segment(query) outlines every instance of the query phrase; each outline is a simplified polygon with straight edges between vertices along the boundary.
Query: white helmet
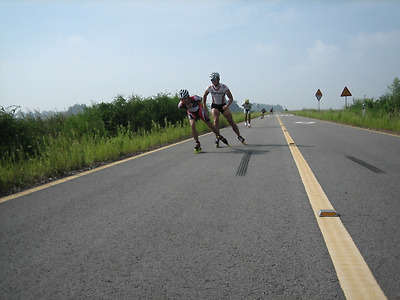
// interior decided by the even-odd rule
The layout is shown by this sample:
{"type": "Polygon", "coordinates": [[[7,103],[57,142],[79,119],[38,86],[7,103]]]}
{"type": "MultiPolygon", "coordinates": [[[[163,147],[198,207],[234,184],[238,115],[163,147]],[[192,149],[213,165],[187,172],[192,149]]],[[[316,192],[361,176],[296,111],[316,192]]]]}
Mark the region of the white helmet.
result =
{"type": "Polygon", "coordinates": [[[189,97],[189,92],[185,89],[181,89],[179,92],[179,98],[182,99],[188,97],[189,97]]]}
{"type": "Polygon", "coordinates": [[[220,77],[220,76],[218,72],[213,72],[212,74],[211,72],[210,79],[212,81],[213,81],[221,78],[220,77]]]}

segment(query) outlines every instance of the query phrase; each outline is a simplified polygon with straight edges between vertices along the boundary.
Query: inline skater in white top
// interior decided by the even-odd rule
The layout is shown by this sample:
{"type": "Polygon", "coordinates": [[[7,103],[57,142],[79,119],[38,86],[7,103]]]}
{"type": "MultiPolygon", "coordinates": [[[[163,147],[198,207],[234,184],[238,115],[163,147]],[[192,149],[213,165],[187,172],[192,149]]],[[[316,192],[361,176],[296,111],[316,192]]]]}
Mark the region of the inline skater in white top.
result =
{"type": "MultiPolygon", "coordinates": [[[[220,112],[224,116],[238,137],[239,141],[245,145],[245,140],[240,134],[239,128],[234,121],[232,114],[229,108],[233,101],[233,97],[228,87],[224,84],[220,83],[220,76],[218,72],[214,72],[210,75],[210,79],[213,85],[208,86],[205,91],[203,96],[204,108],[207,109],[206,101],[209,93],[211,93],[212,99],[212,103],[211,108],[214,121],[214,125],[219,129],[219,120],[220,112]],[[229,99],[228,103],[226,103],[225,95],[227,95],[229,99]]],[[[217,148],[219,146],[219,139],[217,138],[215,142],[217,148]]]]}
{"type": "Polygon", "coordinates": [[[247,98],[242,104],[242,105],[244,108],[245,123],[245,127],[247,127],[251,128],[251,109],[252,105],[247,98]]]}

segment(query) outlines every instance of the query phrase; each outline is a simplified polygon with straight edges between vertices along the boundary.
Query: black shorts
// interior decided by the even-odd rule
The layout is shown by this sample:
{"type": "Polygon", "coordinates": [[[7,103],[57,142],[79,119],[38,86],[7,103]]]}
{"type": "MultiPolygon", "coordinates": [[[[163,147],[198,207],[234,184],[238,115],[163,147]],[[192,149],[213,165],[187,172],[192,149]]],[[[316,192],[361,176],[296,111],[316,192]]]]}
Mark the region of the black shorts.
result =
{"type": "Polygon", "coordinates": [[[223,106],[227,105],[225,104],[227,103],[219,104],[212,103],[211,108],[214,109],[214,108],[216,109],[223,114],[224,113],[223,106]]]}

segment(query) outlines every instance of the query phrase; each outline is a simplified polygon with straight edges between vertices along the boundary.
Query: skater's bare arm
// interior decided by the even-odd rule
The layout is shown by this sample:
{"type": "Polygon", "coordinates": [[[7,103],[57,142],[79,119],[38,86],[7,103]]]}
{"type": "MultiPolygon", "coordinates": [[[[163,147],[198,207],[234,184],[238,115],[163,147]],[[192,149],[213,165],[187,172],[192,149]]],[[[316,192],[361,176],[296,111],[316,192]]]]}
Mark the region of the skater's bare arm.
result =
{"type": "Polygon", "coordinates": [[[230,108],[228,107],[232,104],[233,100],[233,97],[229,89],[226,93],[226,94],[229,99],[228,103],[227,104],[224,108],[224,110],[228,108],[230,108]]]}
{"type": "Polygon", "coordinates": [[[209,93],[207,90],[206,90],[204,94],[202,99],[203,99],[204,108],[205,108],[207,112],[208,110],[208,108],[206,104],[207,97],[209,93]]]}

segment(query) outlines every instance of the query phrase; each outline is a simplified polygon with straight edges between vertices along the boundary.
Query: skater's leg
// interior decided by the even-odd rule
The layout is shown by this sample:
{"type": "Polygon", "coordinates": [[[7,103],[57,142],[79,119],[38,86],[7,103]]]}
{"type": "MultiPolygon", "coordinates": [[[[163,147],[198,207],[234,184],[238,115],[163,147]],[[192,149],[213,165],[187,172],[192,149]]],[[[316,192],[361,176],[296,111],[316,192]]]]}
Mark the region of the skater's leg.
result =
{"type": "Polygon", "coordinates": [[[196,142],[199,142],[198,136],[198,132],[196,126],[196,120],[192,119],[189,120],[191,127],[191,129],[193,137],[196,142]]]}
{"type": "Polygon", "coordinates": [[[214,108],[212,110],[212,114],[214,122],[214,126],[219,130],[219,119],[220,113],[218,109],[214,108]]]}
{"type": "Polygon", "coordinates": [[[219,137],[220,135],[219,129],[214,125],[210,122],[212,121],[208,121],[206,122],[205,122],[208,127],[215,133],[216,137],[219,137]]]}
{"type": "Polygon", "coordinates": [[[235,122],[234,123],[233,117],[230,111],[231,110],[226,110],[223,115],[224,115],[224,116],[232,128],[235,133],[239,136],[240,136],[240,132],[238,127],[235,122]]]}

